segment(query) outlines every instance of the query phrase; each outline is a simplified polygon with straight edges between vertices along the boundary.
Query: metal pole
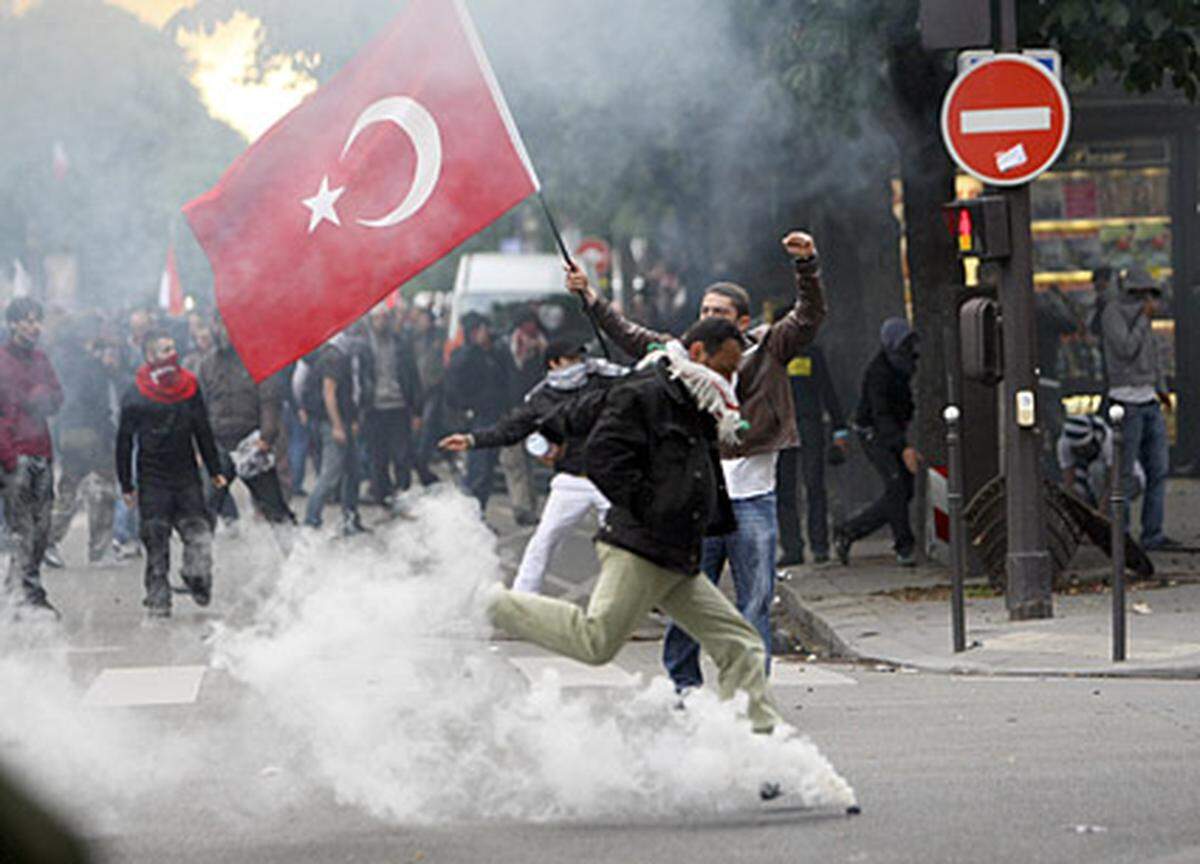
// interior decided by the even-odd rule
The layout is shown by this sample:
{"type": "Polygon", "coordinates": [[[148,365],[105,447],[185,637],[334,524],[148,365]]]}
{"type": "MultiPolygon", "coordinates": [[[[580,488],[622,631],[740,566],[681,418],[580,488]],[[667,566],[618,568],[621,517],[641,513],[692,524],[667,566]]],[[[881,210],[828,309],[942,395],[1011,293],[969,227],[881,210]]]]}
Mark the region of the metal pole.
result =
{"type": "Polygon", "coordinates": [[[963,485],[960,422],[961,412],[957,405],[949,405],[944,409],[943,416],[947,426],[948,467],[947,498],[950,526],[950,540],[952,572],[951,610],[953,643],[953,650],[958,653],[966,650],[964,589],[965,551],[963,517],[963,485]]]}
{"type": "MultiPolygon", "coordinates": [[[[1004,450],[1007,493],[1006,511],[1008,544],[1006,563],[1007,586],[1006,602],[1012,621],[1052,617],[1052,569],[1046,539],[1041,461],[1040,411],[1037,406],[1035,301],[1033,288],[1030,198],[1028,184],[1001,190],[1007,201],[1010,223],[1012,254],[1003,267],[1000,297],[1003,309],[1005,439],[1004,450]]],[[[1014,51],[1018,48],[1015,0],[1000,0],[999,50],[1014,51]]]]}
{"type": "Polygon", "coordinates": [[[1123,662],[1126,658],[1125,563],[1125,503],[1123,457],[1123,446],[1124,442],[1123,425],[1125,410],[1120,404],[1111,406],[1109,413],[1113,438],[1113,463],[1109,474],[1112,533],[1111,547],[1112,559],[1112,616],[1113,662],[1123,662]]]}

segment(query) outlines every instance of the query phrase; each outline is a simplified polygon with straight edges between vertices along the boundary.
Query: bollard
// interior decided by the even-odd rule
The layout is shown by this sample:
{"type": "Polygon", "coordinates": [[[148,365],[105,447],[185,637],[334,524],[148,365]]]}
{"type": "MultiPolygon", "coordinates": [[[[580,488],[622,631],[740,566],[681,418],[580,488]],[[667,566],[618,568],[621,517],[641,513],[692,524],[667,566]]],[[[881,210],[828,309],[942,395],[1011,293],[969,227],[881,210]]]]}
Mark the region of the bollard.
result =
{"type": "Polygon", "coordinates": [[[1113,462],[1110,472],[1110,500],[1112,527],[1112,637],[1113,641],[1112,656],[1114,662],[1126,661],[1125,563],[1125,487],[1123,473],[1123,424],[1125,409],[1121,404],[1115,404],[1109,410],[1113,439],[1113,462]]]}
{"type": "Polygon", "coordinates": [[[952,579],[951,602],[953,648],[954,652],[963,652],[966,648],[964,589],[965,548],[962,515],[963,484],[960,425],[961,411],[956,405],[949,405],[944,410],[943,417],[947,427],[948,473],[947,482],[947,500],[950,525],[951,575],[952,579]]]}

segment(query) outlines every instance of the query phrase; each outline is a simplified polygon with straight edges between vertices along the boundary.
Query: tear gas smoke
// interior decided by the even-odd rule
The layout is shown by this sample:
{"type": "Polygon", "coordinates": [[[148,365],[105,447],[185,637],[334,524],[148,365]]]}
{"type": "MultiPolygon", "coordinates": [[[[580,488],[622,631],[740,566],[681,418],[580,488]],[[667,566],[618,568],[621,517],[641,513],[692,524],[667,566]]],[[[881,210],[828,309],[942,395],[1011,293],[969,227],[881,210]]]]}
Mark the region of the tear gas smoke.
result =
{"type": "MultiPolygon", "coordinates": [[[[474,502],[450,490],[424,496],[414,504],[413,516],[363,544],[327,545],[306,538],[281,568],[273,568],[274,552],[246,556],[218,571],[218,589],[237,594],[211,638],[212,664],[240,681],[234,707],[223,709],[220,721],[184,736],[133,711],[83,709],[63,651],[46,650],[61,637],[9,628],[0,662],[0,691],[23,694],[17,710],[0,712],[0,758],[14,761],[53,798],[93,820],[99,801],[109,805],[102,829],[130,820],[165,788],[201,781],[225,790],[225,798],[240,804],[223,818],[262,821],[300,798],[328,789],[342,802],[392,822],[412,824],[482,819],[532,821],[611,818],[698,817],[755,806],[761,781],[778,781],[804,805],[849,805],[854,793],[811,743],[788,728],[766,737],[751,734],[739,700],[721,704],[711,692],[697,692],[685,711],[673,710],[674,692],[666,677],[617,691],[566,690],[551,672],[531,684],[493,650],[475,598],[481,585],[500,577],[493,536],[477,519],[474,502]],[[236,585],[234,575],[257,569],[259,577],[236,585]]],[[[262,549],[265,533],[243,547],[262,549]]]]}

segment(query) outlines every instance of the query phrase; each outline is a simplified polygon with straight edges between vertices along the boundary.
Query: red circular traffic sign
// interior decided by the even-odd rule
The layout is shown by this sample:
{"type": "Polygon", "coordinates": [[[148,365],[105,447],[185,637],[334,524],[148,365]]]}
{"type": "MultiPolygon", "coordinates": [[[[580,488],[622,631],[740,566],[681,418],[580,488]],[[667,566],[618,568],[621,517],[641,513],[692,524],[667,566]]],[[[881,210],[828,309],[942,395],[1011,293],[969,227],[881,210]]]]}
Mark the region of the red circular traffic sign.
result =
{"type": "Polygon", "coordinates": [[[1042,64],[1021,55],[1001,54],[980,63],[961,74],[951,85],[943,102],[941,120],[943,139],[952,158],[962,169],[986,183],[997,186],[1013,186],[1029,182],[1052,165],[1066,144],[1070,128],[1070,108],[1068,96],[1058,79],[1042,64]]]}

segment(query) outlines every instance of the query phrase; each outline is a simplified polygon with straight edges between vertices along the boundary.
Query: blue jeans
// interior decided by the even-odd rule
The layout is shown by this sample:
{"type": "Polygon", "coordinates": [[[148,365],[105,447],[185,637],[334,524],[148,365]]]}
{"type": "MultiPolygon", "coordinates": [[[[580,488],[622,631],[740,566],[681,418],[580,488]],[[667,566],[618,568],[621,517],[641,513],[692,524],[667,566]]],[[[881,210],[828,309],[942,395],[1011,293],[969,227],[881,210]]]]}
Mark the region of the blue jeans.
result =
{"type": "Polygon", "coordinates": [[[1169,448],[1165,418],[1157,401],[1143,404],[1122,404],[1126,412],[1123,423],[1124,443],[1122,455],[1122,469],[1125,489],[1131,492],[1137,488],[1132,475],[1134,461],[1140,462],[1146,476],[1146,485],[1142,506],[1142,544],[1152,546],[1161,542],[1164,536],[1163,526],[1165,509],[1166,480],[1169,468],[1169,448]]]}
{"type": "Polygon", "coordinates": [[[318,528],[322,523],[322,511],[328,499],[337,500],[341,503],[344,517],[355,512],[358,497],[352,494],[357,474],[352,455],[356,452],[356,440],[347,429],[347,443],[339,444],[333,439],[332,424],[322,421],[320,425],[322,448],[322,461],[321,470],[307,502],[304,524],[318,528]]]}
{"type": "MultiPolygon", "coordinates": [[[[766,672],[770,672],[772,638],[770,616],[775,587],[775,566],[777,535],[776,494],[772,492],[751,498],[732,501],[738,527],[734,533],[704,539],[700,570],[716,585],[726,562],[729,561],[734,583],[737,609],[761,635],[765,646],[766,672]]],[[[664,637],[663,662],[676,688],[699,686],[703,683],[699,660],[699,645],[682,629],[673,623],[664,637]]]]}
{"type": "Polygon", "coordinates": [[[301,423],[295,408],[289,403],[284,403],[284,421],[286,426],[288,438],[288,456],[291,484],[292,490],[299,490],[303,488],[303,482],[305,477],[310,447],[311,430],[309,425],[301,423]]]}

